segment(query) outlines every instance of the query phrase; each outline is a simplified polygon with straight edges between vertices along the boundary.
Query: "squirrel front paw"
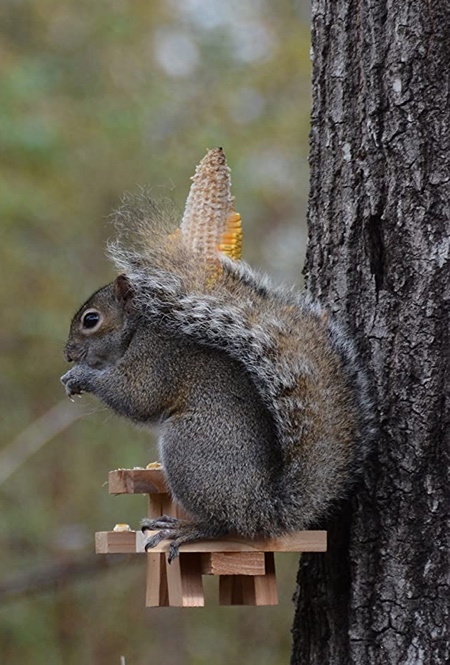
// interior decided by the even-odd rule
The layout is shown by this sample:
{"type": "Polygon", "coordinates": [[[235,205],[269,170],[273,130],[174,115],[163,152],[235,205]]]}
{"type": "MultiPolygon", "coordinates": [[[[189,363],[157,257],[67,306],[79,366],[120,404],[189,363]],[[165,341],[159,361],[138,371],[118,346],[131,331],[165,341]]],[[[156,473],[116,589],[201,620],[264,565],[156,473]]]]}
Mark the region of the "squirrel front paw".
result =
{"type": "Polygon", "coordinates": [[[64,385],[67,396],[71,398],[75,395],[80,395],[84,392],[88,392],[88,383],[85,369],[79,366],[76,366],[72,368],[60,378],[62,384],[64,385]]]}

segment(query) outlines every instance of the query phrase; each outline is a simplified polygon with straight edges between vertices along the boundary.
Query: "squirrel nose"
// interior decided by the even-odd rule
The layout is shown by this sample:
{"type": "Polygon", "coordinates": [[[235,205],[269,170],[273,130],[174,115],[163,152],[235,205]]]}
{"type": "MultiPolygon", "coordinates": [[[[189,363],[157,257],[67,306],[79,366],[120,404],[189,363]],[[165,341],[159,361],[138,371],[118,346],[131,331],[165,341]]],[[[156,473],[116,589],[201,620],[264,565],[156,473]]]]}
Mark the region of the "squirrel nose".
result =
{"type": "Polygon", "coordinates": [[[72,362],[77,360],[78,359],[78,355],[75,348],[71,345],[67,344],[63,352],[64,357],[67,362],[72,362]]]}

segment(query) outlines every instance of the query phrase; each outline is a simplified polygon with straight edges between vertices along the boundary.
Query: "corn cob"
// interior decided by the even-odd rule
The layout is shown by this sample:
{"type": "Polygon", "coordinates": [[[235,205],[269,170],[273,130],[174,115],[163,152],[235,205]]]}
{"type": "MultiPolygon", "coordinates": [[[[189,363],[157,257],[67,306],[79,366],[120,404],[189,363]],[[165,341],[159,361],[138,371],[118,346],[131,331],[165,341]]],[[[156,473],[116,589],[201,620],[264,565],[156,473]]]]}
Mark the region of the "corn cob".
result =
{"type": "Polygon", "coordinates": [[[180,228],[184,243],[200,256],[206,264],[217,265],[218,250],[235,260],[239,260],[241,256],[242,240],[242,231],[240,215],[234,211],[234,198],[231,194],[231,187],[230,170],[226,162],[226,157],[221,147],[209,151],[196,168],[187,200],[180,228]]]}

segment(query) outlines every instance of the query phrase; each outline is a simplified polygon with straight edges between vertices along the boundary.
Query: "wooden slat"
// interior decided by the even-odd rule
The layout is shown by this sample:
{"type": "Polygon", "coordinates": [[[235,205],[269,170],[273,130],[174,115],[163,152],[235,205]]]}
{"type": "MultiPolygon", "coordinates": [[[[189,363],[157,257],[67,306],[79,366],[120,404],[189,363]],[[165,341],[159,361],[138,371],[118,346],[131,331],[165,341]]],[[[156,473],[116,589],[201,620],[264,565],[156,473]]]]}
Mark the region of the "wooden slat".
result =
{"type": "Polygon", "coordinates": [[[202,574],[213,575],[247,575],[256,576],[265,574],[265,561],[263,552],[215,552],[202,554],[202,574]]]}
{"type": "MultiPolygon", "coordinates": [[[[182,554],[169,565],[166,560],[166,553],[153,550],[147,554],[147,568],[146,605],[152,607],[158,606],[199,607],[204,606],[204,595],[202,577],[201,554],[182,554]]],[[[151,520],[165,514],[176,517],[185,517],[179,506],[170,500],[169,494],[149,494],[148,516],[151,520]]]]}
{"type": "Polygon", "coordinates": [[[112,494],[144,494],[167,493],[168,490],[162,470],[158,469],[118,469],[109,472],[108,481],[109,479],[109,492],[112,494]]]}
{"type": "Polygon", "coordinates": [[[219,605],[227,606],[232,605],[243,605],[243,596],[242,579],[240,576],[224,575],[219,578],[219,605]]]}
{"type": "MultiPolygon", "coordinates": [[[[219,540],[203,541],[185,544],[180,547],[180,552],[325,552],[327,547],[326,539],[327,531],[300,531],[272,539],[249,539],[229,536],[219,540]]],[[[140,532],[136,532],[136,552],[144,551],[144,543],[154,532],[147,531],[145,535],[140,532]]],[[[170,541],[166,540],[158,544],[152,551],[168,552],[170,545],[170,541]]]]}
{"type": "Polygon", "coordinates": [[[166,558],[165,554],[157,553],[147,553],[147,571],[146,594],[146,607],[152,607],[169,606],[168,590],[166,568],[166,558]]]}
{"type": "Polygon", "coordinates": [[[169,565],[167,565],[167,577],[169,606],[188,607],[203,607],[205,603],[202,577],[201,562],[201,555],[196,553],[182,553],[169,565]]]}
{"type": "Polygon", "coordinates": [[[148,507],[147,514],[148,518],[153,519],[160,517],[166,507],[166,501],[170,498],[165,494],[148,494],[148,507]]]}
{"type": "MultiPolygon", "coordinates": [[[[272,552],[265,552],[265,566],[266,570],[265,575],[261,575],[254,578],[245,578],[248,580],[253,579],[252,600],[253,602],[244,604],[253,604],[257,606],[278,605],[278,596],[275,570],[274,553],[272,552]],[[253,588],[254,590],[254,597],[253,594],[253,588]]],[[[250,584],[247,580],[246,585],[250,584]]]]}
{"type": "MultiPolygon", "coordinates": [[[[146,598],[146,607],[152,607],[169,606],[166,564],[166,555],[163,553],[158,553],[148,552],[147,557],[146,598]]],[[[163,514],[164,498],[168,496],[164,494],[148,494],[148,517],[151,519],[157,518],[163,514]]]]}
{"type": "Polygon", "coordinates": [[[106,554],[125,553],[129,554],[136,553],[136,531],[109,531],[107,532],[97,532],[95,535],[95,550],[97,554],[106,554]]]}
{"type": "Polygon", "coordinates": [[[219,584],[219,605],[242,605],[265,606],[278,604],[278,598],[274,559],[274,554],[271,552],[264,553],[266,574],[252,577],[243,575],[233,576],[225,575],[220,577],[219,584]]]}
{"type": "MultiPolygon", "coordinates": [[[[261,552],[326,552],[326,531],[299,531],[275,539],[255,540],[233,537],[224,538],[220,540],[206,541],[185,544],[180,547],[180,552],[261,552]]],[[[107,531],[109,532],[97,532],[96,537],[96,553],[113,553],[132,552],[143,553],[145,540],[155,532],[147,531],[145,535],[139,531],[121,532],[107,531]],[[130,547],[132,537],[134,550],[130,547]],[[124,549],[120,549],[122,541],[124,549]]],[[[168,552],[170,545],[170,540],[165,540],[152,549],[152,553],[168,552]]]]}

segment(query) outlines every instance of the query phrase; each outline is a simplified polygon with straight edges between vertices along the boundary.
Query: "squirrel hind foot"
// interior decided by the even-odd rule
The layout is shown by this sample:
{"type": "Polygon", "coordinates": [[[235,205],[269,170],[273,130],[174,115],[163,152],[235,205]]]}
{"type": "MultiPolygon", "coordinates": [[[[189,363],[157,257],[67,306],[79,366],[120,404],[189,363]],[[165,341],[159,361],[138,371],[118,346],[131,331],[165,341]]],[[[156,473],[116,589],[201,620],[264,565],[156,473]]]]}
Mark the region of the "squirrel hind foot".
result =
{"type": "Polygon", "coordinates": [[[169,548],[168,562],[171,563],[179,554],[179,547],[183,544],[223,537],[227,534],[226,529],[203,522],[189,522],[168,516],[163,516],[154,520],[148,519],[142,520],[141,527],[142,531],[153,530],[159,529],[159,532],[149,537],[144,544],[145,551],[148,551],[157,545],[163,540],[167,539],[172,541],[169,548]]]}
{"type": "Polygon", "coordinates": [[[175,528],[185,521],[178,518],[166,515],[162,515],[162,516],[155,519],[145,518],[141,520],[141,529],[144,534],[146,530],[168,529],[175,528]]]}

